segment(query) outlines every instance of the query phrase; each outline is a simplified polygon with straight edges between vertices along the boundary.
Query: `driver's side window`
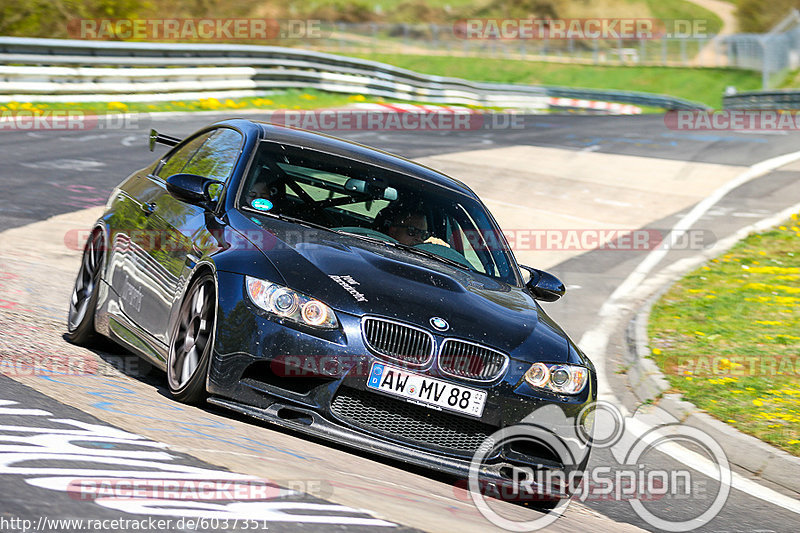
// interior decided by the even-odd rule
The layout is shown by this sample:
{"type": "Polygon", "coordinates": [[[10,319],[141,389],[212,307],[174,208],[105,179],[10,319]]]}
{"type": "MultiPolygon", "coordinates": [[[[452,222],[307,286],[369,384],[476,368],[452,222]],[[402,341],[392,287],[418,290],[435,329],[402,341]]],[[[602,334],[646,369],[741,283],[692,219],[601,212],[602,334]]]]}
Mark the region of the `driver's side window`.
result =
{"type": "Polygon", "coordinates": [[[184,168],[203,144],[214,132],[212,131],[198,136],[182,146],[176,151],[172,153],[158,171],[157,175],[161,178],[166,180],[170,176],[183,172],[184,168]]]}
{"type": "Polygon", "coordinates": [[[226,128],[217,128],[193,139],[170,156],[157,173],[163,179],[178,173],[185,173],[198,175],[216,180],[221,183],[210,186],[209,193],[212,200],[217,201],[223,189],[223,184],[230,175],[240,152],[243,138],[241,134],[234,130],[226,128]]]}

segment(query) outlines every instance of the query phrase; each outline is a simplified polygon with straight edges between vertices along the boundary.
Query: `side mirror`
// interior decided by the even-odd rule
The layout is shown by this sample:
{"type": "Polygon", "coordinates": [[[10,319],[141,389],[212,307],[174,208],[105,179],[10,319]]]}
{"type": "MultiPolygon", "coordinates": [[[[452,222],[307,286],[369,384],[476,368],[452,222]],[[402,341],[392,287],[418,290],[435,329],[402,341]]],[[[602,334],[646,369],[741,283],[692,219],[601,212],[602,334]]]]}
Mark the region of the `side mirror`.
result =
{"type": "Polygon", "coordinates": [[[171,176],[166,179],[166,187],[168,192],[178,199],[184,202],[205,207],[211,200],[209,189],[211,185],[220,183],[216,180],[192,174],[179,173],[171,176]]]}
{"type": "Polygon", "coordinates": [[[530,279],[526,284],[526,288],[535,299],[547,302],[553,302],[558,300],[565,294],[566,290],[565,286],[562,281],[548,272],[525,266],[519,265],[524,269],[528,271],[531,275],[530,279]]]}

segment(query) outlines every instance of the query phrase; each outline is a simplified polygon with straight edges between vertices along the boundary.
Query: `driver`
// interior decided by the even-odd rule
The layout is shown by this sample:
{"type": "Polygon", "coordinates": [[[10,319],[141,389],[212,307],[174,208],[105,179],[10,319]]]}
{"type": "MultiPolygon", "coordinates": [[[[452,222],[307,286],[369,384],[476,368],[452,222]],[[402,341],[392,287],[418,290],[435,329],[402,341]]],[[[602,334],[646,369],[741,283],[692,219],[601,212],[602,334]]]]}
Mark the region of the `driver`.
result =
{"type": "Polygon", "coordinates": [[[431,236],[428,230],[427,219],[421,212],[407,212],[405,213],[400,213],[391,221],[386,233],[391,237],[403,244],[411,246],[423,243],[431,236]]]}
{"type": "Polygon", "coordinates": [[[425,242],[430,236],[428,225],[427,218],[419,208],[397,205],[392,204],[383,209],[378,215],[375,221],[375,229],[393,238],[399,242],[406,245],[413,246],[425,242]]]}

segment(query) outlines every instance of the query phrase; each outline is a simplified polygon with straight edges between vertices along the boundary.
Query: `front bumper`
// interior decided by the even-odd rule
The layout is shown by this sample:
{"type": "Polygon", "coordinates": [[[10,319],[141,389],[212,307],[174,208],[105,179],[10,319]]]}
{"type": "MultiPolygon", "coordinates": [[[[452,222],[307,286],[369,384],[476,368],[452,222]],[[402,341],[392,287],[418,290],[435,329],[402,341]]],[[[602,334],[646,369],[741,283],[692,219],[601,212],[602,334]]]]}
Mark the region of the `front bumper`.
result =
{"type": "MultiPolygon", "coordinates": [[[[522,423],[531,423],[530,414],[543,407],[556,407],[566,420],[575,420],[582,408],[595,398],[592,379],[582,395],[571,398],[535,392],[521,380],[530,363],[519,364],[513,359],[503,377],[491,383],[462,382],[438,373],[435,366],[419,372],[457,385],[482,389],[487,393],[486,404],[480,419],[459,413],[435,410],[366,388],[368,371],[373,361],[394,362],[381,359],[368,349],[362,338],[360,317],[337,312],[341,330],[321,332],[274,320],[244,299],[240,292],[220,299],[218,329],[208,380],[211,403],[287,428],[352,446],[360,450],[457,476],[467,476],[474,452],[487,437],[499,429],[522,423]],[[304,361],[313,361],[313,374],[288,375],[285,362],[292,359],[302,367],[304,361]]],[[[578,460],[566,462],[544,446],[517,447],[510,445],[499,448],[480,468],[480,476],[487,480],[508,480],[508,468],[522,466],[538,470],[583,471],[588,457],[588,445],[579,445],[578,460]]],[[[574,424],[553,428],[553,432],[574,440],[574,424]]],[[[543,496],[558,498],[567,496],[566,492],[552,488],[539,490],[543,496]]],[[[220,283],[220,287],[235,285],[220,283]]]]}

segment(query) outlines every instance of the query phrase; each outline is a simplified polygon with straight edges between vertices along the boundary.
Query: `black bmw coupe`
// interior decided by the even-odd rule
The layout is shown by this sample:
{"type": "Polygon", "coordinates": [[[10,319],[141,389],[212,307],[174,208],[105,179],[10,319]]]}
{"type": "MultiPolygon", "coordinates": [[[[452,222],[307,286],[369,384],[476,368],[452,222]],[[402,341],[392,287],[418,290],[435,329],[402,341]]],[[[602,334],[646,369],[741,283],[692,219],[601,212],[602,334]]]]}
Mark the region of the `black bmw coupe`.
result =
{"type": "MultiPolygon", "coordinates": [[[[112,339],[165,370],[170,391],[177,400],[191,403],[208,402],[270,422],[403,461],[457,475],[467,473],[473,453],[497,430],[529,421],[532,413],[543,406],[555,406],[572,419],[597,397],[594,366],[537,302],[556,300],[564,294],[564,284],[546,272],[518,265],[497,223],[478,197],[463,183],[401,157],[325,135],[238,118],[213,124],[182,140],[152,132],[150,142],[172,146],[166,154],[117,185],[87,241],[69,308],[68,339],[85,344],[98,334],[112,339]]],[[[503,477],[512,465],[554,470],[566,467],[557,452],[532,442],[513,442],[494,451],[483,467],[484,475],[503,477]]],[[[572,468],[584,469],[585,459],[572,468]]]]}

